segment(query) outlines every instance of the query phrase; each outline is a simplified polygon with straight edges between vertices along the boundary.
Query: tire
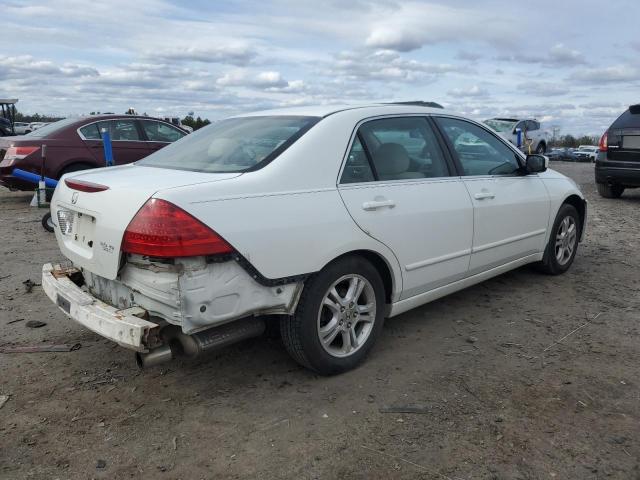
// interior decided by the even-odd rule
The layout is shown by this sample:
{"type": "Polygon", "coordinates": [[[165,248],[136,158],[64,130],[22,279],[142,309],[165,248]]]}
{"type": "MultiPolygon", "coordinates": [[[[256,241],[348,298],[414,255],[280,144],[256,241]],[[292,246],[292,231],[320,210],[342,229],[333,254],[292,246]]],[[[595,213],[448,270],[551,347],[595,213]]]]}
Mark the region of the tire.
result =
{"type": "Polygon", "coordinates": [[[542,261],[537,268],[544,273],[552,275],[558,275],[567,271],[573,262],[577,251],[581,232],[581,222],[579,214],[575,207],[569,204],[563,204],[559,210],[554,223],[542,261]],[[556,244],[561,241],[560,245],[556,244]]]}
{"type": "Polygon", "coordinates": [[[87,163],[75,163],[70,165],[69,165],[60,171],[60,172],[57,178],[61,178],[65,174],[89,169],[96,168],[95,166],[87,163]]]}
{"type": "Polygon", "coordinates": [[[54,228],[50,212],[47,212],[42,218],[41,222],[44,229],[48,231],[49,232],[54,232],[54,228]]]}
{"type": "Polygon", "coordinates": [[[540,142],[537,147],[535,153],[544,155],[546,152],[546,145],[544,142],[540,142]]]}
{"type": "Polygon", "coordinates": [[[622,185],[611,185],[603,183],[596,183],[598,193],[604,198],[618,198],[621,196],[625,189],[622,185]]]}
{"type": "Polygon", "coordinates": [[[295,314],[282,317],[280,325],[282,340],[289,354],[300,364],[322,375],[330,375],[340,373],[354,368],[363,361],[379,336],[383,327],[385,302],[384,286],[380,275],[373,265],[361,257],[354,256],[339,259],[308,279],[305,283],[295,314]],[[360,294],[355,298],[355,302],[350,302],[349,289],[361,285],[360,294]],[[373,307],[366,312],[366,304],[370,307],[373,302],[373,307]],[[325,342],[321,341],[321,336],[325,337],[325,342]],[[339,296],[338,302],[335,295],[339,296]]]}

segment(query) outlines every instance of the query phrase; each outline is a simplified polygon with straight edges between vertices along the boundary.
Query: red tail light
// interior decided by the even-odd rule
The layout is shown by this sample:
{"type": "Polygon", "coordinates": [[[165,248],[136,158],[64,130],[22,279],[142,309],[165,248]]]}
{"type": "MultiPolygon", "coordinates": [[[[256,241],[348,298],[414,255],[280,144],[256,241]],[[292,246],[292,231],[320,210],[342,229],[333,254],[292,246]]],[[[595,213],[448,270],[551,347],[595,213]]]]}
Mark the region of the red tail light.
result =
{"type": "Polygon", "coordinates": [[[608,148],[608,132],[605,132],[602,136],[599,143],[599,151],[604,152],[606,152],[608,148]]]}
{"type": "Polygon", "coordinates": [[[38,146],[11,146],[6,150],[4,160],[17,160],[22,159],[31,154],[39,150],[41,148],[38,146]]]}
{"type": "Polygon", "coordinates": [[[72,189],[84,192],[88,192],[91,193],[104,191],[110,188],[107,186],[91,182],[80,180],[69,179],[65,179],[66,186],[72,189]]]}
{"type": "Polygon", "coordinates": [[[149,199],[131,220],[124,234],[121,248],[122,252],[158,257],[182,257],[223,254],[231,253],[233,249],[227,242],[211,229],[185,211],[167,201],[159,199],[149,199]]]}

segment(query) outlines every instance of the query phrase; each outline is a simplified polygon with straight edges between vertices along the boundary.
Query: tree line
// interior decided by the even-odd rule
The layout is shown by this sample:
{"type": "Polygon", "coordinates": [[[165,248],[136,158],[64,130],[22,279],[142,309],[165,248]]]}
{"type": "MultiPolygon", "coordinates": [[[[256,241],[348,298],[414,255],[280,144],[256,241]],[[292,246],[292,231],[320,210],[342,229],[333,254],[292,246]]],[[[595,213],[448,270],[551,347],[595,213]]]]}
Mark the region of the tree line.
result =
{"type": "Polygon", "coordinates": [[[599,138],[594,136],[584,135],[576,137],[570,134],[566,134],[556,138],[551,141],[551,147],[559,147],[576,148],[581,145],[598,145],[599,141],[599,138]]]}

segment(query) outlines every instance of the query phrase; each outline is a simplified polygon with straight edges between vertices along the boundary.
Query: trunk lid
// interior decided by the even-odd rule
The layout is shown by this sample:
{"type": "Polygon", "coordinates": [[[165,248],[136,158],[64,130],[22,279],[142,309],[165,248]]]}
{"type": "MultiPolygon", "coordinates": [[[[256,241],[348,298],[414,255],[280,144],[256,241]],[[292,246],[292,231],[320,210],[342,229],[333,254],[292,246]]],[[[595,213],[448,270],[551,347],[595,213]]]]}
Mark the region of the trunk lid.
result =
{"type": "Polygon", "coordinates": [[[96,169],[65,175],[58,185],[51,202],[51,211],[53,220],[56,225],[55,232],[58,244],[63,254],[77,266],[105,278],[115,279],[120,266],[120,246],[124,232],[130,221],[149,198],[159,191],[193,184],[212,183],[238,177],[240,173],[205,173],[131,165],[96,169]],[[84,192],[69,188],[63,181],[66,177],[107,186],[108,190],[97,192],[84,192]]]}

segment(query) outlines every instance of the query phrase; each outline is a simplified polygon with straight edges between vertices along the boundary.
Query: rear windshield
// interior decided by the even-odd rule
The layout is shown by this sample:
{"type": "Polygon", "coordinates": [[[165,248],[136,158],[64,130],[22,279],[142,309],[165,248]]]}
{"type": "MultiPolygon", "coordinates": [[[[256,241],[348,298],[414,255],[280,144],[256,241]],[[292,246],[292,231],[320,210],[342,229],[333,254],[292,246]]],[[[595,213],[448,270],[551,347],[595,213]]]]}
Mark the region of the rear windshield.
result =
{"type": "Polygon", "coordinates": [[[41,127],[26,135],[30,137],[34,137],[43,138],[49,136],[66,127],[78,121],[78,118],[70,118],[57,121],[41,127]]]}
{"type": "Polygon", "coordinates": [[[135,164],[140,165],[183,170],[199,171],[210,173],[245,172],[261,168],[279,155],[319,121],[320,117],[286,116],[236,117],[220,121],[201,129],[166,147],[135,164]]]}
{"type": "Polygon", "coordinates": [[[517,122],[510,121],[506,120],[490,119],[483,122],[497,132],[511,132],[513,128],[517,122]]]}
{"type": "Polygon", "coordinates": [[[611,126],[611,128],[640,128],[640,113],[633,114],[630,110],[626,110],[619,118],[615,120],[611,126]]]}

